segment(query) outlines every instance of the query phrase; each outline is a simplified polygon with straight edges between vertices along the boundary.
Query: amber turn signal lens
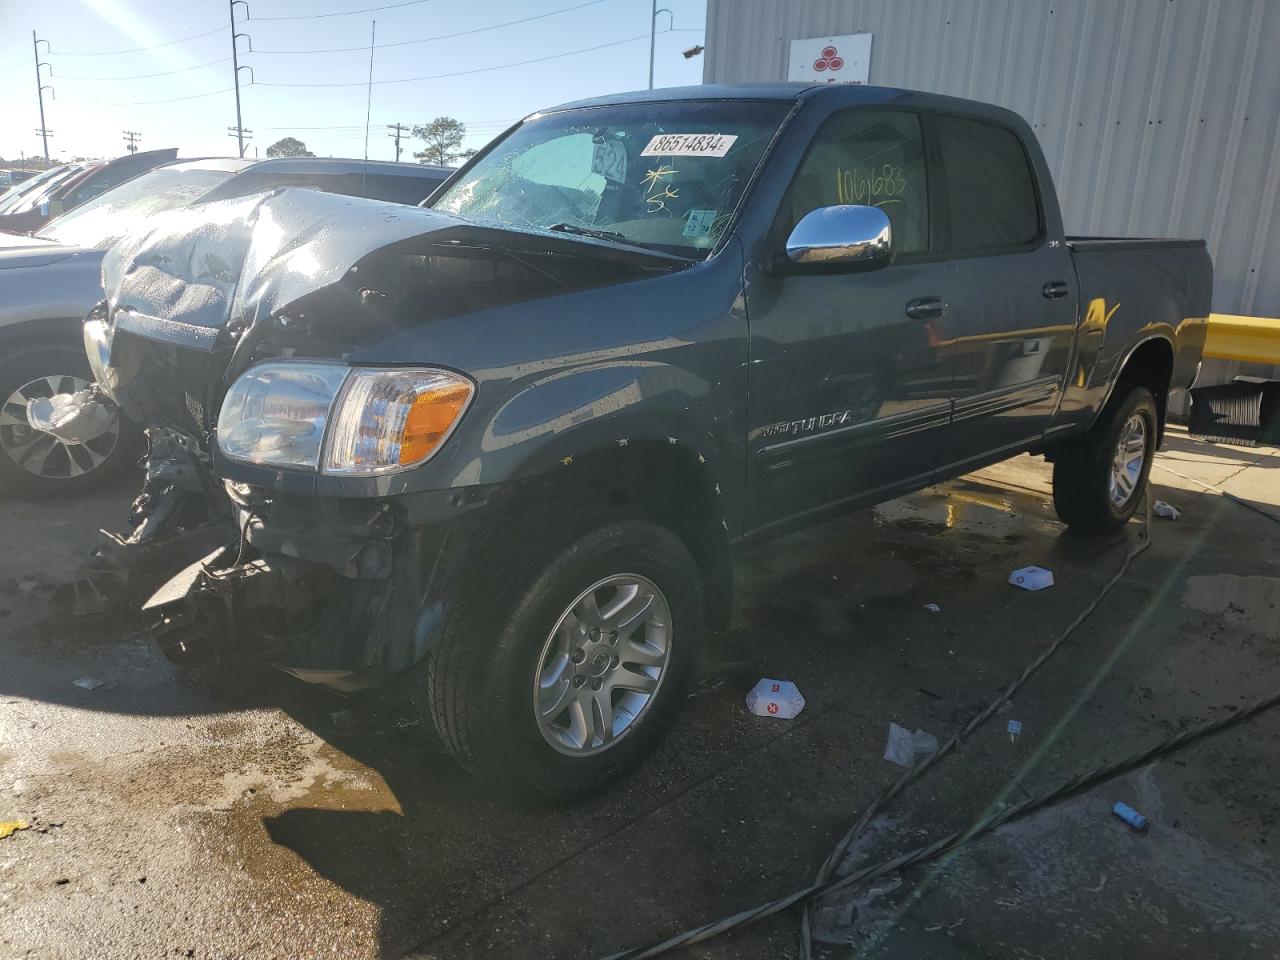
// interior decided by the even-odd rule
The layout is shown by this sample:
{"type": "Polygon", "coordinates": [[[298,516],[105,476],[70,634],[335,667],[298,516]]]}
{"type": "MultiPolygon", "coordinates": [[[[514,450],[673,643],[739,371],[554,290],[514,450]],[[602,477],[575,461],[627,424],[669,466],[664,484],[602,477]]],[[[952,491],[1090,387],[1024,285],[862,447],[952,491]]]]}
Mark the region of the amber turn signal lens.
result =
{"type": "Polygon", "coordinates": [[[400,444],[399,461],[400,465],[410,465],[427,457],[446,435],[465,407],[471,395],[471,388],[469,384],[456,383],[435,388],[417,397],[407,415],[400,444]]]}

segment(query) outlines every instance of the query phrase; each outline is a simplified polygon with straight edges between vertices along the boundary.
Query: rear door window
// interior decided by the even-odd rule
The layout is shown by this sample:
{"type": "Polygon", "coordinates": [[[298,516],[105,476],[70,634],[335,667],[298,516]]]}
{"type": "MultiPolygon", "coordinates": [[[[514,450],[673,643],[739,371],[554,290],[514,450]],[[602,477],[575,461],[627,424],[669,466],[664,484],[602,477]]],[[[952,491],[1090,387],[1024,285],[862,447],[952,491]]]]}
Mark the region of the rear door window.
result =
{"type": "Polygon", "coordinates": [[[1025,246],[1040,236],[1041,224],[1033,170],[1019,139],[1011,130],[984,122],[951,116],[938,116],[935,120],[938,147],[941,158],[943,193],[951,249],[957,251],[992,250],[1025,246]]]}

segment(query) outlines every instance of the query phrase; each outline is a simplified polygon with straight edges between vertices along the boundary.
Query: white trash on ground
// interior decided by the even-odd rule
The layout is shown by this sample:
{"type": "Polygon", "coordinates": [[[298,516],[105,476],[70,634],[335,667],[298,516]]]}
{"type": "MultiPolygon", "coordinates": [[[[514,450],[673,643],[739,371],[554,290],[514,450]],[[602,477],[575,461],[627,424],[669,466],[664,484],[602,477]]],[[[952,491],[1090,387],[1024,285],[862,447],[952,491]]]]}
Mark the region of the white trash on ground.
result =
{"type": "Polygon", "coordinates": [[[1052,571],[1036,566],[1028,566],[1011,572],[1008,582],[1013,585],[1032,591],[1037,591],[1054,585],[1054,577],[1052,571]]]}
{"type": "Polygon", "coordinates": [[[928,755],[936,752],[938,748],[937,737],[919,728],[913,733],[891,721],[883,759],[905,767],[913,765],[916,755],[928,755]]]}
{"type": "Polygon", "coordinates": [[[936,613],[941,613],[941,608],[939,604],[933,602],[925,604],[925,609],[931,612],[936,613]]]}
{"type": "Polygon", "coordinates": [[[747,693],[746,704],[750,712],[758,716],[791,719],[798,715],[805,705],[805,700],[793,682],[763,678],[747,693]]]}
{"type": "Polygon", "coordinates": [[[1166,502],[1161,500],[1155,500],[1152,508],[1154,513],[1160,517],[1173,520],[1177,520],[1180,516],[1181,510],[1166,502]]]}
{"type": "Polygon", "coordinates": [[[72,681],[74,685],[90,691],[95,690],[105,684],[105,681],[90,677],[83,677],[72,681]]]}

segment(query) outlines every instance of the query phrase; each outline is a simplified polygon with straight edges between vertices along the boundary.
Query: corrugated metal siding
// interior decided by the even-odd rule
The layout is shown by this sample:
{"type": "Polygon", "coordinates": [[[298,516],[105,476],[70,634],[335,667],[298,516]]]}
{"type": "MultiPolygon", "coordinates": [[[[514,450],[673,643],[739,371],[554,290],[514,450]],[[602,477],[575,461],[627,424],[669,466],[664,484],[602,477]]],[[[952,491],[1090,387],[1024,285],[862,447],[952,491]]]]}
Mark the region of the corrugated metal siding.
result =
{"type": "Polygon", "coordinates": [[[1204,237],[1215,262],[1215,311],[1280,317],[1280,54],[1280,0],[708,0],[705,78],[708,82],[785,79],[791,38],[872,32],[871,82],[956,95],[1003,105],[1021,113],[1034,128],[1052,168],[1070,234],[1204,237]]]}

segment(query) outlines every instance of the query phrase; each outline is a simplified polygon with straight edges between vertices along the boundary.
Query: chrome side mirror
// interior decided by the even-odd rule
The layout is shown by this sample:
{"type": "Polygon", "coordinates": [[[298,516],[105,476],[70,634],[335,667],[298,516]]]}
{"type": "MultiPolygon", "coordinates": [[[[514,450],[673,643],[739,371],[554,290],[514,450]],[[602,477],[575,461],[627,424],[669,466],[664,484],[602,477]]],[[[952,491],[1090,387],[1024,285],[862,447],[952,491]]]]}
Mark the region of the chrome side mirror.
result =
{"type": "Polygon", "coordinates": [[[888,216],[878,207],[862,205],[833,205],[812,210],[797,223],[786,242],[786,258],[794,266],[822,269],[858,265],[867,265],[887,261],[891,250],[891,225],[888,216]]]}

